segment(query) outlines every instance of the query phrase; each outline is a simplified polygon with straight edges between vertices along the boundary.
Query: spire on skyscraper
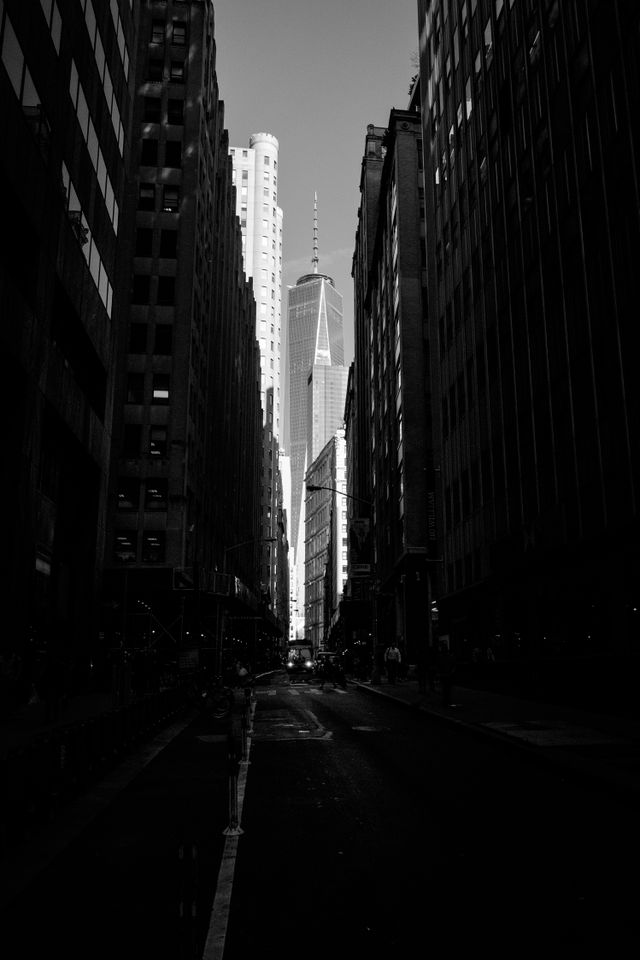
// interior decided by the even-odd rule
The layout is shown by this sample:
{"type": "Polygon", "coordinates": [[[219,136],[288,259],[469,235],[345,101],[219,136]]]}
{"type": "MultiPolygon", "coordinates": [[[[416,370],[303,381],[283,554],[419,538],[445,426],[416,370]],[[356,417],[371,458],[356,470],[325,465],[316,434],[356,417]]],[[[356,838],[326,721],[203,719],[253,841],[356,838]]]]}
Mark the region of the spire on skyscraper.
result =
{"type": "Polygon", "coordinates": [[[312,260],[313,270],[317,275],[319,258],[318,253],[318,229],[317,206],[317,192],[314,191],[314,220],[313,243],[313,255],[312,260]]]}

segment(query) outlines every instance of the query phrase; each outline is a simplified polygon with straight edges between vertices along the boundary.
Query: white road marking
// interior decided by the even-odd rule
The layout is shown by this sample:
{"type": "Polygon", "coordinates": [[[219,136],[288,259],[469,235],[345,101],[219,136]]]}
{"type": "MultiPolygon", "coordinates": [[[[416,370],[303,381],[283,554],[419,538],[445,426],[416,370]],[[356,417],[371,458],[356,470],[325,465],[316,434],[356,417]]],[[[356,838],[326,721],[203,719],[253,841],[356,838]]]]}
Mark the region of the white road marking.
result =
{"type": "MultiPolygon", "coordinates": [[[[216,888],[202,960],[222,960],[224,952],[229,916],[239,837],[238,835],[227,835],[225,840],[221,864],[217,880],[216,888]]],[[[247,736],[246,760],[240,763],[238,778],[238,826],[241,823],[248,771],[251,742],[251,736],[247,736]]],[[[256,705],[254,700],[251,707],[250,727],[252,727],[256,705]]]]}

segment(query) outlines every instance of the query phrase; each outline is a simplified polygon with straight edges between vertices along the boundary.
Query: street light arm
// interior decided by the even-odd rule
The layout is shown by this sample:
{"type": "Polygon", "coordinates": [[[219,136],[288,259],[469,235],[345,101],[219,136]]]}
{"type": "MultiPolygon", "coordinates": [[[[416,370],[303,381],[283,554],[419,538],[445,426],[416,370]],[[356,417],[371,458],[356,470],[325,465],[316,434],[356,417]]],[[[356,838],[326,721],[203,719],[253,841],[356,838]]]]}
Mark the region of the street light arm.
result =
{"type": "Polygon", "coordinates": [[[313,492],[323,490],[331,491],[346,497],[366,504],[371,507],[373,505],[372,501],[362,498],[356,496],[340,490],[334,487],[322,485],[306,484],[306,488],[309,492],[313,492]]]}

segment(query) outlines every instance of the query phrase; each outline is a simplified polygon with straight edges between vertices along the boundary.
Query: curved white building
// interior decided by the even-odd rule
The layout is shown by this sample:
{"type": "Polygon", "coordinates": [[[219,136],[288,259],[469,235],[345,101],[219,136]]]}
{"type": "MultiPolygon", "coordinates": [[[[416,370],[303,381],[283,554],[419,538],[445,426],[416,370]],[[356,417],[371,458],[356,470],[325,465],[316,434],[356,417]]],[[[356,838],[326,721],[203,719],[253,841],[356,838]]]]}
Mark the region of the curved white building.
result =
{"type": "Polygon", "coordinates": [[[249,147],[234,147],[230,148],[236,189],[236,211],[241,224],[245,275],[252,278],[256,303],[256,336],[260,347],[261,363],[261,399],[266,424],[272,422],[271,428],[276,439],[281,440],[284,424],[284,410],[282,406],[281,385],[282,332],[281,311],[283,213],[277,203],[278,193],[278,139],[269,133],[255,133],[249,138],[249,147]]]}

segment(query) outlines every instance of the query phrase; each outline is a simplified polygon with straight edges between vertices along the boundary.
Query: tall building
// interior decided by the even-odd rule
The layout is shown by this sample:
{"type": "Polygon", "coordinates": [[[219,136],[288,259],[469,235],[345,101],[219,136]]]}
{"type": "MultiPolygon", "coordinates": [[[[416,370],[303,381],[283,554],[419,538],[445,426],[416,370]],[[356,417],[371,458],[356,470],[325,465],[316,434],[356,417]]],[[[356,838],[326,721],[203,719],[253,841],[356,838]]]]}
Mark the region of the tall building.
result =
{"type": "Polygon", "coordinates": [[[284,409],[282,405],[282,349],[283,345],[281,306],[283,211],[277,204],[278,192],[278,140],[268,133],[256,133],[249,138],[249,147],[234,147],[230,149],[236,193],[236,211],[240,220],[245,275],[252,279],[256,306],[256,335],[260,346],[261,366],[261,400],[265,422],[279,441],[284,423],[284,409]]]}
{"type": "MultiPolygon", "coordinates": [[[[309,407],[309,381],[317,367],[344,367],[342,298],[331,277],[318,273],[317,204],[315,200],[313,272],[299,278],[295,286],[288,289],[289,379],[291,483],[292,502],[290,542],[294,548],[293,563],[297,569],[292,581],[297,591],[298,631],[302,629],[301,616],[304,605],[304,507],[305,497],[304,482],[306,471],[312,460],[309,424],[314,422],[313,412],[309,407]]],[[[344,400],[344,394],[340,404],[336,404],[336,423],[325,417],[325,435],[315,434],[320,450],[342,423],[344,400]]],[[[326,411],[326,406],[320,395],[315,394],[321,406],[326,411]]]]}
{"type": "Polygon", "coordinates": [[[100,663],[99,603],[104,549],[116,340],[121,313],[122,286],[117,276],[116,252],[122,231],[135,27],[130,3],[85,1],[73,4],[50,0],[27,4],[16,0],[0,2],[0,136],[4,147],[0,160],[5,196],[4,241],[0,261],[0,340],[5,366],[2,382],[3,451],[2,490],[10,507],[5,518],[0,580],[5,611],[10,610],[14,628],[3,631],[2,652],[20,657],[28,686],[36,659],[62,660],[73,688],[84,683],[100,663]]]}
{"type": "Polygon", "coordinates": [[[213,4],[192,1],[140,6],[135,63],[135,98],[131,131],[132,186],[125,213],[132,230],[121,246],[121,266],[128,294],[120,341],[119,374],[115,408],[111,498],[111,529],[107,549],[105,578],[108,618],[104,625],[114,645],[146,647],[152,628],[158,644],[221,648],[221,624],[229,644],[247,633],[251,643],[262,627],[247,626],[249,616],[261,617],[259,562],[261,438],[260,361],[255,335],[255,306],[250,283],[245,280],[228,142],[216,76],[213,4]]]}
{"type": "Polygon", "coordinates": [[[424,653],[430,619],[431,561],[436,559],[435,528],[430,519],[434,502],[431,424],[431,386],[427,330],[421,123],[415,96],[408,110],[391,110],[387,128],[367,127],[361,177],[361,200],[354,258],[356,335],[357,352],[354,361],[353,394],[349,399],[350,447],[354,461],[350,476],[352,500],[350,504],[350,597],[360,601],[366,593],[362,580],[373,586],[375,641],[379,649],[395,638],[407,663],[416,663],[424,653]]]}
{"type": "Polygon", "coordinates": [[[305,520],[305,638],[316,650],[327,646],[333,614],[339,607],[347,574],[347,519],[345,431],[340,427],[325,445],[308,469],[306,477],[307,484],[320,488],[306,493],[305,520]]]}
{"type": "Polygon", "coordinates": [[[640,7],[629,2],[448,2],[419,0],[419,17],[431,357],[439,380],[437,457],[441,480],[444,574],[439,623],[458,652],[490,644],[499,656],[540,658],[630,653],[637,648],[639,623],[638,496],[640,437],[632,424],[639,408],[634,342],[638,309],[639,214],[640,70],[637,52],[640,7]]]}
{"type": "Polygon", "coordinates": [[[280,477],[280,458],[284,433],[283,354],[285,339],[282,332],[281,299],[282,273],[283,211],[278,205],[278,140],[267,132],[251,135],[248,147],[234,147],[230,149],[236,193],[236,212],[240,221],[245,276],[253,280],[253,290],[256,302],[256,334],[260,350],[261,372],[261,400],[263,415],[262,499],[261,508],[261,584],[267,602],[275,608],[276,595],[285,579],[288,581],[288,552],[286,542],[287,503],[282,500],[283,489],[280,477]],[[286,525],[284,540],[278,523],[286,525]]]}

